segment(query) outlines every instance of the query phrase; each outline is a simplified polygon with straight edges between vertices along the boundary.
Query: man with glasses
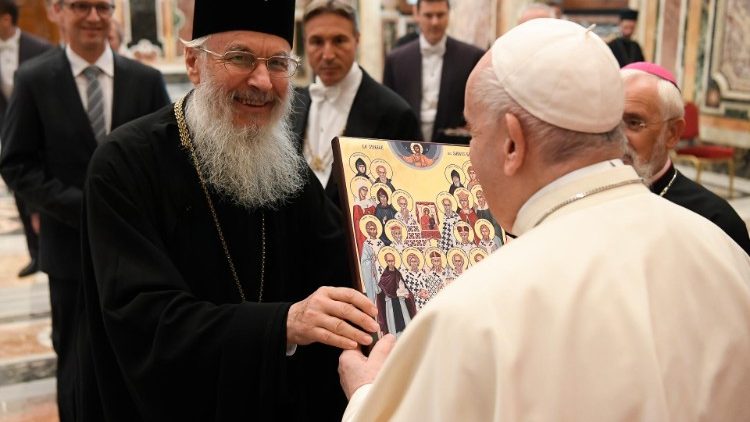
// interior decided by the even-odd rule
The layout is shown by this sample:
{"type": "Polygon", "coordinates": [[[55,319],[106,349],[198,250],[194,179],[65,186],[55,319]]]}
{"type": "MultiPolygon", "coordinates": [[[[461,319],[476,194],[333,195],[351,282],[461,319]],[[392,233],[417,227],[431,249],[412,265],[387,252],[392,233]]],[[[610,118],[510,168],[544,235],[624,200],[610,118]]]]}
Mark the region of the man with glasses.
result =
{"type": "Polygon", "coordinates": [[[647,184],[652,192],[705,217],[713,222],[723,230],[750,255],[750,239],[746,225],[727,201],[699,184],[686,177],[674,167],[669,157],[669,151],[673,149],[679,140],[685,125],[683,100],[675,79],[671,72],[656,64],[645,62],[637,62],[625,66],[620,72],[625,88],[625,105],[623,119],[628,142],[623,160],[634,167],[647,184]]]}
{"type": "Polygon", "coordinates": [[[4,146],[0,159],[0,170],[9,187],[40,214],[40,269],[48,274],[51,303],[53,345],[58,357],[57,376],[59,412],[62,421],[72,420],[72,413],[76,359],[73,355],[78,293],[81,276],[80,228],[82,193],[87,166],[93,152],[111,130],[129,121],[158,109],[169,102],[162,77],[156,70],[113,54],[108,45],[107,39],[114,5],[107,1],[66,1],[54,5],[67,38],[67,45],[24,64],[16,73],[14,93],[9,105],[1,136],[4,146]]]}
{"type": "Polygon", "coordinates": [[[331,141],[336,135],[397,140],[420,140],[421,136],[416,116],[407,103],[389,89],[379,84],[355,62],[355,58],[359,40],[359,33],[354,9],[343,0],[314,0],[306,8],[303,18],[306,55],[316,77],[314,83],[307,88],[298,90],[299,97],[294,109],[293,126],[299,147],[308,163],[331,199],[338,204],[338,189],[335,177],[331,174],[333,159],[331,141]]]}
{"type": "Polygon", "coordinates": [[[295,0],[244,2],[200,0],[195,2],[192,40],[185,42],[185,64],[195,89],[175,104],[116,130],[92,158],[86,191],[83,245],[85,313],[81,326],[81,359],[89,370],[81,374],[83,420],[136,421],[340,420],[345,402],[335,371],[340,350],[371,343],[371,333],[378,330],[375,305],[355,289],[325,285],[351,286],[340,215],[297,150],[288,122],[293,93],[290,79],[300,63],[292,54],[295,0]]]}

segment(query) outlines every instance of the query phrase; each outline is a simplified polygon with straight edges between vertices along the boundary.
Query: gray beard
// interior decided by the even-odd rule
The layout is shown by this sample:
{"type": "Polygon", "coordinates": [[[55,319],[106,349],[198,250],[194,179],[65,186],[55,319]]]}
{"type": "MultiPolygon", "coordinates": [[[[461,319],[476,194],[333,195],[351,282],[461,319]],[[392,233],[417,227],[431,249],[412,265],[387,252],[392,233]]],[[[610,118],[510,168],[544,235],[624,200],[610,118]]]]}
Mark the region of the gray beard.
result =
{"type": "Polygon", "coordinates": [[[208,184],[237,204],[249,208],[267,207],[277,208],[285,203],[303,188],[306,180],[305,168],[306,164],[292,141],[293,137],[289,122],[293,92],[291,85],[285,102],[276,96],[272,120],[265,126],[254,124],[238,128],[232,122],[232,103],[234,94],[257,98],[265,98],[264,94],[252,89],[241,92],[224,92],[213,82],[213,76],[204,71],[202,81],[195,89],[189,101],[186,113],[186,118],[199,164],[199,169],[208,184]]]}
{"type": "Polygon", "coordinates": [[[653,176],[662,169],[664,163],[663,159],[669,155],[666,147],[667,135],[666,131],[662,131],[659,135],[656,143],[653,148],[650,161],[644,161],[638,156],[635,150],[631,147],[629,143],[625,143],[625,155],[626,161],[630,161],[631,165],[646,184],[650,184],[653,176]]]}

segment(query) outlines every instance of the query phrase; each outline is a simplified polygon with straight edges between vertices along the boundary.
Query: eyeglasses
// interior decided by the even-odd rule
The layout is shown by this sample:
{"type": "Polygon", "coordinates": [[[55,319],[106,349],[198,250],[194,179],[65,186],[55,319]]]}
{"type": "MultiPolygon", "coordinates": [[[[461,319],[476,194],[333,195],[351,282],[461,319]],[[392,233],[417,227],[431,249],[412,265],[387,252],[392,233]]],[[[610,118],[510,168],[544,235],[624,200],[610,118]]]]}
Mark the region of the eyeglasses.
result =
{"type": "Polygon", "coordinates": [[[111,16],[115,8],[114,4],[102,2],[94,3],[83,1],[77,1],[75,2],[67,3],[61,2],[61,4],[70,8],[77,16],[82,17],[88,16],[91,12],[91,9],[94,8],[100,17],[106,18],[111,16]]]}
{"type": "Polygon", "coordinates": [[[300,64],[300,60],[287,56],[272,56],[267,58],[259,57],[249,52],[243,51],[228,51],[222,55],[202,47],[198,47],[198,49],[212,55],[224,64],[227,71],[235,73],[249,74],[253,72],[260,62],[265,62],[266,67],[271,76],[288,78],[294,75],[297,69],[300,64]]]}
{"type": "Polygon", "coordinates": [[[645,129],[649,126],[660,124],[672,120],[671,118],[652,122],[646,122],[640,119],[636,118],[624,118],[623,121],[627,130],[634,132],[639,132],[645,129]]]}

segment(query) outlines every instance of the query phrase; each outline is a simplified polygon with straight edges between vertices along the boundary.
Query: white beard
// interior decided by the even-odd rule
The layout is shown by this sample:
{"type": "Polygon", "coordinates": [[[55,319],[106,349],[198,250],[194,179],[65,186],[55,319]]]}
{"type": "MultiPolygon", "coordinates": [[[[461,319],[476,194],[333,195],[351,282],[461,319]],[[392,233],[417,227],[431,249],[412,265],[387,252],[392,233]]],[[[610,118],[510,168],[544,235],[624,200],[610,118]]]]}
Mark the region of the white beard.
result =
{"type": "Polygon", "coordinates": [[[291,109],[293,92],[291,85],[285,102],[272,94],[264,94],[251,87],[243,91],[223,92],[204,66],[202,82],[195,88],[187,107],[186,118],[192,138],[201,173],[209,185],[238,204],[250,208],[264,207],[277,208],[302,189],[305,183],[305,161],[297,151],[292,140],[293,136],[288,119],[291,109]],[[245,127],[236,127],[233,123],[232,103],[235,96],[266,101],[272,97],[275,103],[270,122],[266,125],[251,124],[245,127]]]}

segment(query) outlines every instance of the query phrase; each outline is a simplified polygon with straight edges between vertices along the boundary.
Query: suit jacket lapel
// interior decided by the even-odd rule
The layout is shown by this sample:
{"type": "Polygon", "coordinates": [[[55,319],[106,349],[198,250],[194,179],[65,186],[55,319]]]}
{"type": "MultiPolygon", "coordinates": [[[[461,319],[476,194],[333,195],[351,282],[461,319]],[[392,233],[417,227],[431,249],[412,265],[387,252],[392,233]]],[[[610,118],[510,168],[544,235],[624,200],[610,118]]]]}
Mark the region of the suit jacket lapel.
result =
{"type": "Polygon", "coordinates": [[[62,48],[55,52],[59,57],[55,61],[55,65],[50,73],[49,88],[48,92],[57,94],[61,107],[60,109],[70,115],[71,119],[71,124],[80,129],[83,135],[82,138],[91,149],[96,149],[97,143],[87,115],[82,103],[80,95],[72,72],[70,63],[67,58],[65,51],[62,48]]]}
{"type": "Polygon", "coordinates": [[[127,69],[127,64],[121,56],[114,54],[114,69],[113,84],[112,107],[112,112],[111,131],[119,126],[127,122],[127,106],[133,102],[127,100],[127,91],[136,85],[137,81],[131,80],[131,76],[127,69]]]}
{"type": "Polygon", "coordinates": [[[371,97],[368,93],[375,82],[363,68],[362,70],[362,80],[356,94],[351,107],[343,134],[344,136],[371,137],[375,136],[366,129],[377,125],[377,110],[373,110],[371,97]]]}
{"type": "Polygon", "coordinates": [[[456,98],[451,95],[452,81],[454,80],[452,72],[453,67],[451,65],[452,61],[455,60],[455,45],[452,39],[449,36],[446,41],[446,48],[443,60],[438,98],[437,108],[434,125],[433,140],[434,140],[437,134],[437,129],[442,127],[442,123],[445,118],[444,114],[446,113],[445,109],[451,98],[456,98]]]}
{"type": "Polygon", "coordinates": [[[294,127],[292,128],[296,138],[298,141],[298,150],[302,152],[304,145],[306,133],[306,127],[311,105],[311,99],[309,91],[309,87],[304,87],[306,88],[296,90],[294,109],[300,111],[295,111],[297,114],[297,118],[293,119],[294,127]]]}
{"type": "Polygon", "coordinates": [[[409,66],[416,69],[414,74],[415,76],[415,80],[411,87],[410,93],[408,101],[417,116],[421,116],[422,86],[423,86],[422,77],[423,72],[422,69],[422,56],[419,42],[417,42],[415,47],[416,49],[416,54],[411,54],[406,57],[412,57],[414,61],[409,66]]]}

